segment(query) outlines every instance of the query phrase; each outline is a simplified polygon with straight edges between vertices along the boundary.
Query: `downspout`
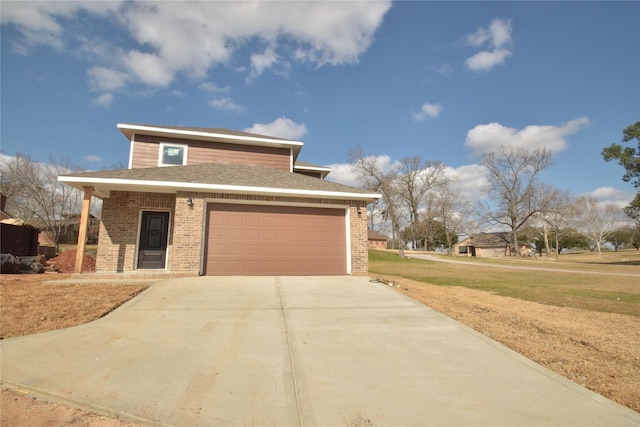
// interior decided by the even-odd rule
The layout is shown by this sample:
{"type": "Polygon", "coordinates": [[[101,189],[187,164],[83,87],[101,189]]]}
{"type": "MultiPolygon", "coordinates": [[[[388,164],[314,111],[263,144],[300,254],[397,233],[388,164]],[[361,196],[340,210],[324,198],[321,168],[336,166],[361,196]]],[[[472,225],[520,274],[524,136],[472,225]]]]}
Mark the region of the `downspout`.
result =
{"type": "Polygon", "coordinates": [[[77,249],[75,264],[75,273],[80,274],[83,272],[83,263],[85,247],[87,236],[91,200],[93,189],[93,187],[85,186],[84,189],[84,198],[82,204],[81,216],[80,220],[78,236],[77,249]]]}

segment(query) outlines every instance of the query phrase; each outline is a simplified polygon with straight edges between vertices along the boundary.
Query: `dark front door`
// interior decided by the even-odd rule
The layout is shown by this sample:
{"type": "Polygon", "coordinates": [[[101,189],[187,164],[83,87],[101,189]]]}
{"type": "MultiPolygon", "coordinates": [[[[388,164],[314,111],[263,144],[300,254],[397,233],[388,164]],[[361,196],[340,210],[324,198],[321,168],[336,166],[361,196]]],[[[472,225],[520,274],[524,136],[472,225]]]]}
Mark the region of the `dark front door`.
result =
{"type": "Polygon", "coordinates": [[[139,245],[138,262],[137,269],[165,269],[166,255],[168,236],[169,212],[160,212],[144,211],[142,214],[142,220],[139,245]]]}

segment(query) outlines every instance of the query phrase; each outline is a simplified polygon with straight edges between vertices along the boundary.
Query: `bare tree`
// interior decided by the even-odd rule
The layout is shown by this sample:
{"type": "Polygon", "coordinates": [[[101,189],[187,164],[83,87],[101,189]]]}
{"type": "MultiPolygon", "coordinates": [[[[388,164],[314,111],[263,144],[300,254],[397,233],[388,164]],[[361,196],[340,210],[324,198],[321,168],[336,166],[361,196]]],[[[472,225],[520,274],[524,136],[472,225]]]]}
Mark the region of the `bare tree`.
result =
{"type": "Polygon", "coordinates": [[[454,240],[457,236],[471,211],[471,203],[461,197],[460,193],[451,188],[448,182],[435,189],[431,197],[434,214],[436,219],[440,221],[444,229],[447,249],[447,255],[453,255],[453,250],[454,240]]]}
{"type": "Polygon", "coordinates": [[[444,184],[449,180],[445,173],[445,165],[439,162],[435,162],[424,160],[417,156],[403,158],[400,162],[398,173],[396,178],[397,184],[398,196],[406,207],[408,211],[411,234],[411,238],[414,248],[420,236],[416,235],[418,229],[419,213],[421,207],[425,201],[426,194],[432,189],[444,184]]]}
{"type": "Polygon", "coordinates": [[[513,255],[518,256],[518,246],[517,231],[528,221],[531,216],[540,211],[542,202],[536,190],[538,183],[538,174],[552,164],[551,152],[544,148],[530,150],[525,148],[502,145],[496,151],[484,155],[481,160],[481,164],[489,171],[488,178],[489,183],[488,194],[494,204],[481,204],[480,206],[490,222],[507,226],[511,230],[513,238],[513,255]]]}
{"type": "Polygon", "coordinates": [[[399,170],[398,166],[392,166],[385,170],[379,163],[377,158],[373,156],[366,156],[361,147],[357,147],[349,153],[350,162],[353,164],[358,175],[358,181],[366,189],[380,193],[382,197],[383,208],[385,215],[391,223],[393,237],[399,249],[399,255],[404,258],[404,248],[400,231],[400,225],[402,214],[401,200],[398,196],[397,182],[398,178],[399,170]]]}
{"type": "Polygon", "coordinates": [[[587,237],[592,243],[600,255],[602,243],[607,240],[608,236],[616,230],[625,220],[622,209],[613,204],[601,205],[597,199],[591,196],[583,196],[577,199],[576,204],[578,215],[578,219],[580,227],[587,237]]]}
{"type": "Polygon", "coordinates": [[[554,256],[556,259],[559,255],[559,243],[565,233],[575,221],[576,215],[576,208],[575,199],[571,194],[569,190],[560,189],[551,185],[539,185],[538,190],[540,196],[544,201],[540,210],[536,215],[540,220],[543,231],[543,238],[547,255],[548,256],[550,252],[549,235],[549,231],[553,231],[555,252],[554,256]]]}
{"type": "Polygon", "coordinates": [[[27,155],[18,154],[14,157],[4,157],[4,161],[0,165],[2,176],[2,191],[7,197],[7,211],[13,215],[36,227],[50,231],[57,250],[60,239],[68,228],[72,219],[71,214],[79,212],[82,199],[82,193],[76,189],[58,182],[58,176],[78,169],[72,167],[68,159],[57,161],[51,158],[49,163],[42,163],[34,160],[27,155]]]}

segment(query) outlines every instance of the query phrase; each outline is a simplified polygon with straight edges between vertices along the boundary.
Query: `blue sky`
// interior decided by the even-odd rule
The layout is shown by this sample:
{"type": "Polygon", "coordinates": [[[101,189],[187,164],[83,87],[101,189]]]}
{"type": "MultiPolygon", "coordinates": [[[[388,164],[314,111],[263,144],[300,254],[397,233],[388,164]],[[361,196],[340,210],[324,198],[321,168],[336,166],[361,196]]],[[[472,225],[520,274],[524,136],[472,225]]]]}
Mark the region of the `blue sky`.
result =
{"type": "Polygon", "coordinates": [[[592,194],[602,201],[627,205],[635,193],[631,185],[621,181],[622,167],[602,161],[601,149],[621,139],[624,128],[640,119],[640,2],[170,2],[2,2],[1,151],[6,156],[22,152],[44,162],[51,156],[66,156],[86,170],[126,164],[129,151],[125,137],[115,128],[117,123],[221,127],[301,140],[305,143],[300,160],[333,167],[332,179],[354,184],[347,152],[358,145],[387,165],[411,155],[445,163],[459,180],[458,187],[470,198],[480,197],[484,174],[477,164],[480,155],[502,143],[551,148],[556,163],[541,176],[544,182],[573,191],[575,195],[592,194]]]}

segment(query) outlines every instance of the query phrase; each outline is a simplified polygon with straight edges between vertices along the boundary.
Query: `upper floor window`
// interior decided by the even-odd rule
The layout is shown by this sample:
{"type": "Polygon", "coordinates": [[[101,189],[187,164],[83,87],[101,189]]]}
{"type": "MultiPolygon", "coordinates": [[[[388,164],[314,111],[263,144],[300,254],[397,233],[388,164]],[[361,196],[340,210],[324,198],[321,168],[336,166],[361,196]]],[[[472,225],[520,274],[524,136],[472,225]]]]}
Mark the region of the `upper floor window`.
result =
{"type": "Polygon", "coordinates": [[[186,145],[173,144],[165,143],[160,143],[159,166],[187,165],[187,156],[188,146],[186,145]]]}

